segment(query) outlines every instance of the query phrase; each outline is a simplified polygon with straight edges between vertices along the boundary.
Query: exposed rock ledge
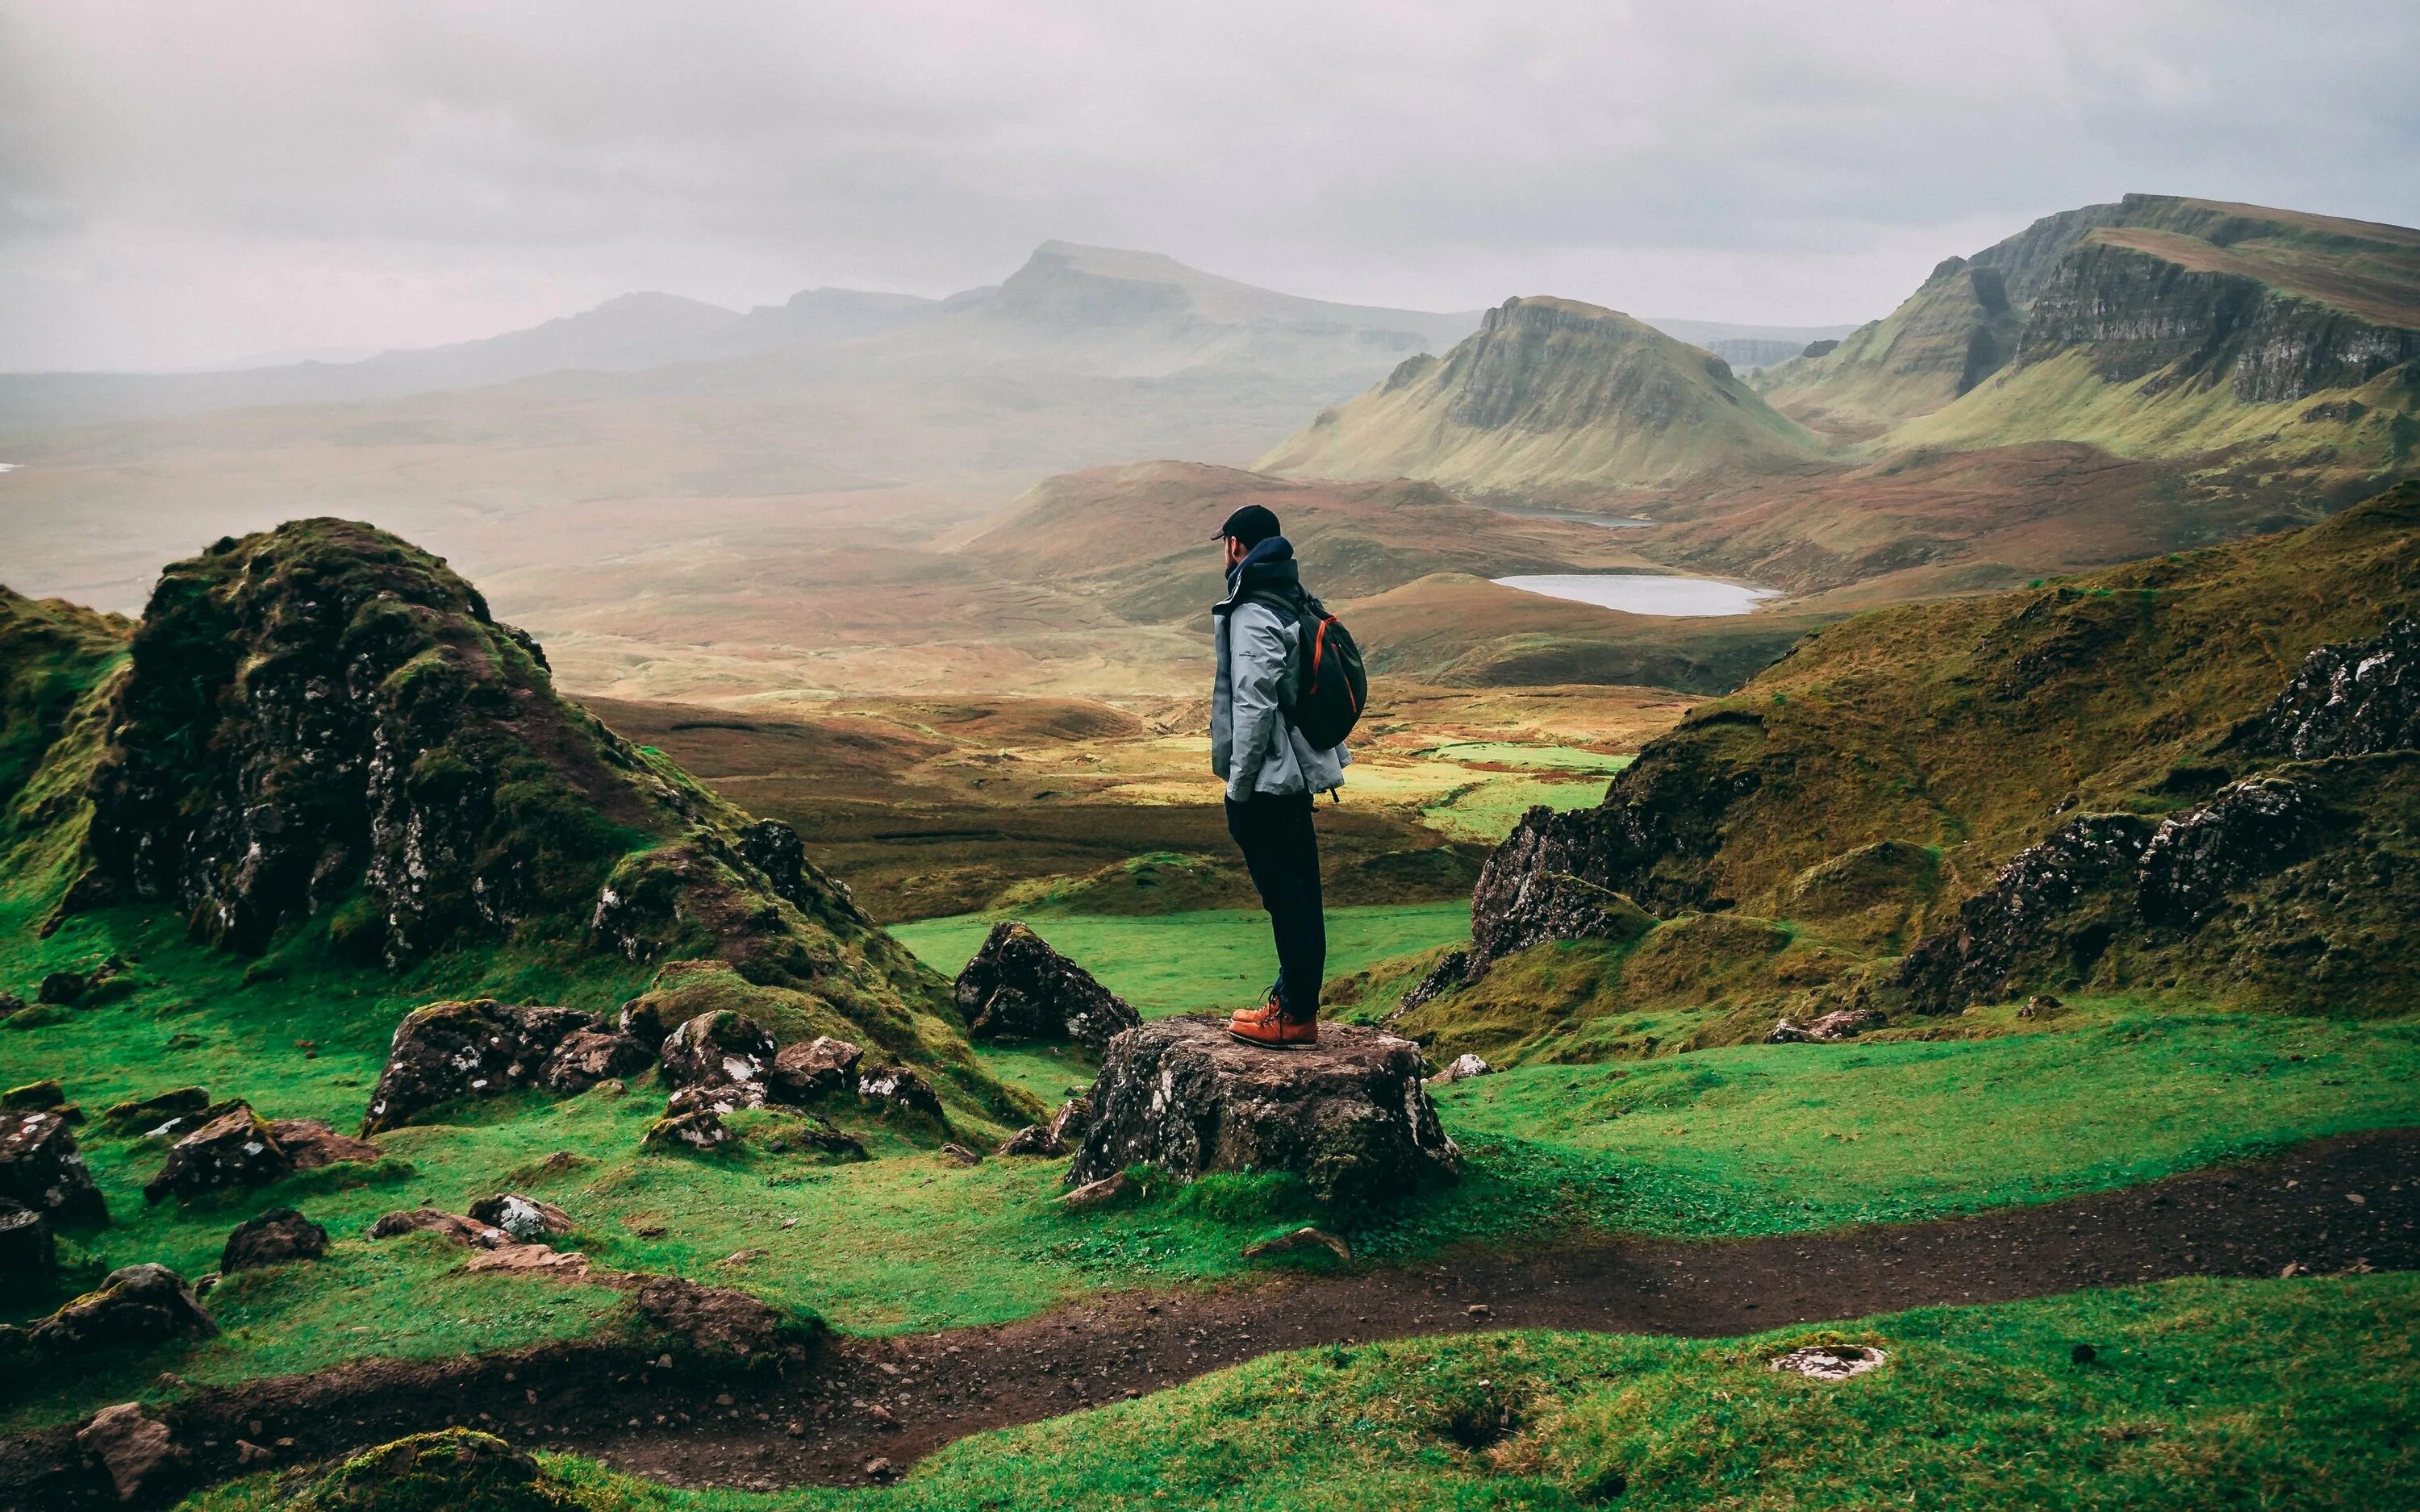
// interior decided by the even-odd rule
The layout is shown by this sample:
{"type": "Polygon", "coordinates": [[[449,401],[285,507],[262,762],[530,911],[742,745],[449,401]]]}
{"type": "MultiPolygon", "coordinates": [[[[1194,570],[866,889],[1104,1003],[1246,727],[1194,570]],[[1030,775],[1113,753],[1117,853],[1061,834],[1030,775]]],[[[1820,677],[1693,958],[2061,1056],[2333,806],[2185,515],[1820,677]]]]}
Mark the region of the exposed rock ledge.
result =
{"type": "Polygon", "coordinates": [[[1367,1027],[1323,1024],[1317,1046],[1275,1051],[1244,1044],[1226,1034],[1222,1019],[1184,1016],[1148,1023],[1111,1040],[1090,1100],[1094,1118],[1065,1180],[1072,1188],[1108,1178],[1135,1164],[1150,1164],[1187,1182],[1210,1172],[1293,1172],[1323,1201],[1377,1202],[1403,1195],[1428,1180],[1458,1174],[1459,1157],[1421,1084],[1421,1054],[1414,1042],[1367,1027]]]}

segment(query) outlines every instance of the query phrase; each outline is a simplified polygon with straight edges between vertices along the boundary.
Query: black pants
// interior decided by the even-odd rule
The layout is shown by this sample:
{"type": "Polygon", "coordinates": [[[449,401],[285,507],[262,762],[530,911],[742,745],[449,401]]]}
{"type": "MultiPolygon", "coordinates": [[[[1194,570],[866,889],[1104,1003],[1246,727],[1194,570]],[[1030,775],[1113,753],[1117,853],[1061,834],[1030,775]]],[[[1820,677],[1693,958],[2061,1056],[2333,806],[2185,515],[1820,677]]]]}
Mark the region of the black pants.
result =
{"type": "Polygon", "coordinates": [[[1278,989],[1282,1011],[1289,1019],[1314,1019],[1325,971],[1326,936],[1319,861],[1312,817],[1313,795],[1258,795],[1247,803],[1225,802],[1228,825],[1271,921],[1280,967],[1278,989]]]}

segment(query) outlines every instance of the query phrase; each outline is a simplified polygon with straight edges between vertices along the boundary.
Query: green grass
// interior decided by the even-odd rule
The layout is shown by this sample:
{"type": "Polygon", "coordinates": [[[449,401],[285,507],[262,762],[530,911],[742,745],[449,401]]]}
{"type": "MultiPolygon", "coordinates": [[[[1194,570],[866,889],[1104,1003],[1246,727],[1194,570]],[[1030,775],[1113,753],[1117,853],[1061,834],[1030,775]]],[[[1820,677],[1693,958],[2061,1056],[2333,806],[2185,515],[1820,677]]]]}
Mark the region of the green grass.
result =
{"type": "MultiPolygon", "coordinates": [[[[1134,1005],[1145,1018],[1249,1005],[1259,1000],[1277,973],[1267,918],[1258,910],[1213,909],[1150,917],[1061,916],[1038,920],[1037,931],[1055,949],[1092,971],[1103,983],[1134,1005]]],[[[1329,977],[1346,976],[1384,958],[1468,937],[1469,909],[1467,902],[1327,909],[1329,977]]],[[[894,926],[892,932],[934,969],[954,978],[1001,915],[966,915],[894,926]]]]}
{"type": "Polygon", "coordinates": [[[2420,1026],[2330,1022],[2246,1013],[2144,1013],[2084,1003],[2058,1029],[1962,1040],[1714,1049],[1649,1060],[1590,1066],[1529,1065],[1439,1090],[1447,1124],[1466,1146],[1497,1150],[1508,1169],[1558,1165],[1577,1209],[1606,1227],[1677,1235],[1760,1234],[1867,1222],[1919,1219],[2128,1185],[2340,1132],[2420,1124],[2420,1026]]]}
{"type": "MultiPolygon", "coordinates": [[[[2420,1476],[2420,1361],[2413,1352],[2420,1277],[2398,1274],[2288,1281],[2183,1281],[1995,1306],[1924,1308],[1835,1327],[1800,1326],[1732,1341],[1520,1332],[1312,1350],[1266,1357],[1147,1397],[960,1442],[931,1457],[891,1490],[680,1491],[624,1476],[575,1457],[546,1457],[547,1470],[592,1512],[774,1512],[876,1507],[895,1512],[970,1508],[1436,1509],[1955,1507],[1964,1509],[2406,1506],[2420,1476]],[[1879,1370],[1839,1383],[1820,1383],[1766,1368],[1772,1355],[1814,1341],[1874,1345],[1888,1356],[1879,1370]]],[[[266,1474],[189,1502],[189,1512],[268,1512],[281,1487],[266,1474]]]]}
{"type": "Polygon", "coordinates": [[[1443,798],[1421,809],[1423,818],[1430,825],[1453,838],[1491,844],[1501,843],[1530,808],[1543,805],[1560,811],[1593,808],[1606,796],[1606,780],[1506,775],[1488,778],[1450,792],[1443,798]]]}
{"type": "Polygon", "coordinates": [[[1566,746],[1543,746],[1506,742],[1469,741],[1448,743],[1416,753],[1425,757],[1483,766],[1494,765],[1572,771],[1609,776],[1629,764],[1636,757],[1566,746]]]}

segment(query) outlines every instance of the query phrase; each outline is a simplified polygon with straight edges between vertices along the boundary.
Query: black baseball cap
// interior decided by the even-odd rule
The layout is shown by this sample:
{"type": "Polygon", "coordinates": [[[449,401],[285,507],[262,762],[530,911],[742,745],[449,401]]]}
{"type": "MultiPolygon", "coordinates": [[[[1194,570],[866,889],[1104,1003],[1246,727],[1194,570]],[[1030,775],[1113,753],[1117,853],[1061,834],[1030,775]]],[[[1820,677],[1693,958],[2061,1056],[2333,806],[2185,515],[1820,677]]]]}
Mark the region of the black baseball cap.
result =
{"type": "Polygon", "coordinates": [[[1249,548],[1281,533],[1279,518],[1272,511],[1260,504],[1247,504],[1232,513],[1215,533],[1213,539],[1234,538],[1249,548]]]}

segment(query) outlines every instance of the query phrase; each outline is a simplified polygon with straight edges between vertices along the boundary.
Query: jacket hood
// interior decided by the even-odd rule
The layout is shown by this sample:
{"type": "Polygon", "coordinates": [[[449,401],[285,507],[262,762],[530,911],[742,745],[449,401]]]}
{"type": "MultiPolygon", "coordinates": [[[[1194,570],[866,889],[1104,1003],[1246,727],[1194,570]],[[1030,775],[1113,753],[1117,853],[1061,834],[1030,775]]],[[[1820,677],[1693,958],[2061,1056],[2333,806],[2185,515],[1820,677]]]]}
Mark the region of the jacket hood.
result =
{"type": "Polygon", "coordinates": [[[1246,594],[1262,589],[1292,590],[1299,587],[1299,569],[1291,542],[1281,535],[1267,538],[1252,548],[1242,562],[1230,568],[1227,574],[1228,593],[1226,598],[1214,607],[1214,611],[1225,611],[1246,594]]]}

